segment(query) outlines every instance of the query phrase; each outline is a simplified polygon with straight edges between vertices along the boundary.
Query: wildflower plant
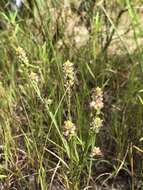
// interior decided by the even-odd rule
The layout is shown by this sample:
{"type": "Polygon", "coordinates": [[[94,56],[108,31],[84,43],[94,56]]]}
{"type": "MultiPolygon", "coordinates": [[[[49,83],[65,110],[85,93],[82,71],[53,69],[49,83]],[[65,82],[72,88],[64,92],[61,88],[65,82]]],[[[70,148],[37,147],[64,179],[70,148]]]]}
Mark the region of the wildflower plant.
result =
{"type": "Polygon", "coordinates": [[[71,129],[73,129],[74,124],[73,124],[71,120],[72,120],[71,113],[71,105],[72,89],[73,88],[75,81],[74,65],[74,64],[68,60],[69,61],[66,61],[63,65],[64,82],[64,85],[67,96],[68,102],[67,101],[68,115],[68,119],[69,120],[65,121],[65,125],[64,125],[65,130],[67,130],[66,135],[67,133],[66,137],[69,133],[70,135],[71,129]]]}
{"type": "Polygon", "coordinates": [[[29,60],[24,49],[21,47],[19,47],[14,50],[16,50],[16,54],[18,59],[19,64],[20,62],[19,71],[23,77],[24,78],[36,83],[37,83],[41,80],[40,79],[39,73],[41,73],[40,70],[41,69],[37,66],[30,64],[29,60]]]}
{"type": "Polygon", "coordinates": [[[75,83],[75,77],[74,68],[74,64],[68,60],[69,61],[66,61],[63,65],[64,82],[65,91],[67,92],[68,104],[67,102],[68,112],[68,116],[70,120],[71,118],[71,112],[70,114],[71,110],[70,111],[71,107],[71,101],[72,93],[72,89],[75,83]]]}
{"type": "MultiPolygon", "coordinates": [[[[89,132],[92,149],[95,145],[96,139],[96,134],[98,134],[100,130],[103,125],[103,119],[101,118],[102,110],[103,106],[104,108],[103,97],[103,93],[101,88],[97,87],[95,90],[94,88],[92,94],[91,99],[92,99],[90,103],[91,112],[91,116],[89,117],[91,117],[90,128],[89,132]]],[[[89,144],[90,146],[90,143],[89,144]]]]}
{"type": "Polygon", "coordinates": [[[19,65],[18,64],[19,68],[18,70],[20,74],[20,75],[22,78],[23,79],[27,79],[28,78],[29,68],[30,65],[29,60],[24,49],[22,47],[18,47],[15,49],[17,58],[19,65]]]}
{"type": "MultiPolygon", "coordinates": [[[[102,111],[103,106],[104,108],[103,97],[103,92],[101,88],[97,87],[96,89],[93,89],[91,97],[90,107],[91,111],[91,119],[89,132],[89,136],[87,144],[88,144],[87,149],[87,153],[89,149],[90,151],[90,157],[92,158],[96,156],[102,156],[102,153],[99,146],[98,148],[96,145],[96,136],[100,131],[100,130],[103,125],[103,121],[101,117],[102,111]]],[[[91,158],[89,165],[89,172],[88,185],[89,183],[92,170],[92,160],[91,158]]]]}
{"type": "Polygon", "coordinates": [[[69,145],[70,154],[70,158],[73,163],[73,161],[77,163],[79,162],[79,157],[77,148],[77,144],[81,143],[80,142],[80,139],[78,138],[76,130],[77,128],[75,124],[74,124],[72,120],[71,107],[72,90],[73,88],[75,83],[75,79],[74,64],[68,60],[63,65],[64,83],[65,90],[67,97],[67,106],[68,112],[67,119],[68,120],[64,121],[63,132],[63,134],[67,140],[69,145]]]}

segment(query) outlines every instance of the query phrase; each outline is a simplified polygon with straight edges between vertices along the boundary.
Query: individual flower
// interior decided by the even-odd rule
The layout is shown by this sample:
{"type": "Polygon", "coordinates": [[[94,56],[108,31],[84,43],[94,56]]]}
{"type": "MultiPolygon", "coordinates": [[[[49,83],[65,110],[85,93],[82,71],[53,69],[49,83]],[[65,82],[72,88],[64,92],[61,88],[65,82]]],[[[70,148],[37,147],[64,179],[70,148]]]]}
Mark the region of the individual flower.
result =
{"type": "Polygon", "coordinates": [[[90,156],[92,157],[97,156],[102,156],[103,155],[101,150],[100,149],[100,148],[95,146],[95,147],[92,148],[90,156]]]}
{"type": "Polygon", "coordinates": [[[37,73],[33,72],[31,72],[29,76],[30,80],[37,82],[39,82],[40,79],[37,73]]]}
{"type": "Polygon", "coordinates": [[[64,135],[67,137],[76,135],[75,134],[76,127],[74,123],[71,122],[73,121],[68,120],[64,122],[64,135]]]}
{"type": "Polygon", "coordinates": [[[90,108],[92,108],[96,109],[96,102],[95,101],[91,101],[90,104],[90,108]]]}

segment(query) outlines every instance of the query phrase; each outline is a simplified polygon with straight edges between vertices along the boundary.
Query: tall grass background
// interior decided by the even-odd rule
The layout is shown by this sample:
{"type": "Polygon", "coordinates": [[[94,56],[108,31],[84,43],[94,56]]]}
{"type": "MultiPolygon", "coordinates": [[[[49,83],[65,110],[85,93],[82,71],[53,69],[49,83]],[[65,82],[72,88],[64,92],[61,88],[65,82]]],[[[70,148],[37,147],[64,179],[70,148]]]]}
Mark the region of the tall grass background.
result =
{"type": "Polygon", "coordinates": [[[33,7],[26,0],[22,10],[10,11],[5,5],[1,7],[0,16],[0,83],[0,189],[8,189],[51,190],[57,187],[70,190],[95,189],[97,184],[105,185],[121,176],[128,181],[128,188],[133,190],[137,189],[137,183],[141,181],[140,188],[142,187],[142,177],[143,163],[142,159],[143,149],[143,96],[142,81],[143,77],[142,18],[142,2],[126,0],[106,1],[72,1],[68,4],[62,1],[32,0],[33,7]],[[73,31],[76,26],[76,31],[73,31]]]}

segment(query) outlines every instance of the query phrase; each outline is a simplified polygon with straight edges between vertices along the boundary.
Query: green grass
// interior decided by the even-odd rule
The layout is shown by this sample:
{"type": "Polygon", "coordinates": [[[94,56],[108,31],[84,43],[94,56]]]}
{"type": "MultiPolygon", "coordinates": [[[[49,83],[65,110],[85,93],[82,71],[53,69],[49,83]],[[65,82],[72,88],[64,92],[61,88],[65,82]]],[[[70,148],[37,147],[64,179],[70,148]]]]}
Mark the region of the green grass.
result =
{"type": "Polygon", "coordinates": [[[53,1],[33,0],[33,14],[29,16],[28,2],[25,2],[24,10],[26,14],[6,12],[1,8],[0,19],[3,24],[0,33],[0,133],[0,189],[37,190],[43,190],[52,189],[55,184],[60,185],[69,190],[94,189],[97,184],[107,184],[120,176],[126,176],[129,182],[128,188],[132,190],[137,190],[136,183],[142,180],[143,162],[142,158],[143,150],[143,141],[142,137],[143,127],[143,86],[142,82],[143,78],[143,48],[141,43],[143,31],[140,19],[140,1],[119,0],[111,2],[106,1],[99,1],[93,6],[94,3],[87,1],[82,1],[78,14],[73,2],[71,14],[64,10],[62,1],[53,1]],[[82,47],[75,43],[72,34],[66,35],[67,19],[76,19],[77,15],[81,18],[77,25],[86,25],[89,31],[87,41],[82,47]],[[100,147],[101,152],[92,152],[95,147],[100,147]],[[129,24],[124,25],[124,13],[128,20],[129,24]],[[121,34],[120,27],[129,32],[121,34]],[[50,9],[54,7],[54,13],[58,14],[57,18],[50,9]],[[93,102],[97,104],[94,106],[90,106],[93,102]],[[99,87],[101,91],[97,94],[99,87]]]}

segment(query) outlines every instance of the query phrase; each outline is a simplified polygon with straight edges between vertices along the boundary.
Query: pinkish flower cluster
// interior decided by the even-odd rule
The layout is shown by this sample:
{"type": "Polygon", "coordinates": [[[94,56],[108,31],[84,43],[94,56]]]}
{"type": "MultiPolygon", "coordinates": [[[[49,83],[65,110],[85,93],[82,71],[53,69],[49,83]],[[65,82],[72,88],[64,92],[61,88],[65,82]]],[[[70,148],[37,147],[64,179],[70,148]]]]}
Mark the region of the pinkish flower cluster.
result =
{"type": "Polygon", "coordinates": [[[92,97],[92,101],[90,103],[90,108],[100,111],[104,106],[103,99],[103,93],[101,88],[97,87],[94,91],[93,89],[92,97]]]}

